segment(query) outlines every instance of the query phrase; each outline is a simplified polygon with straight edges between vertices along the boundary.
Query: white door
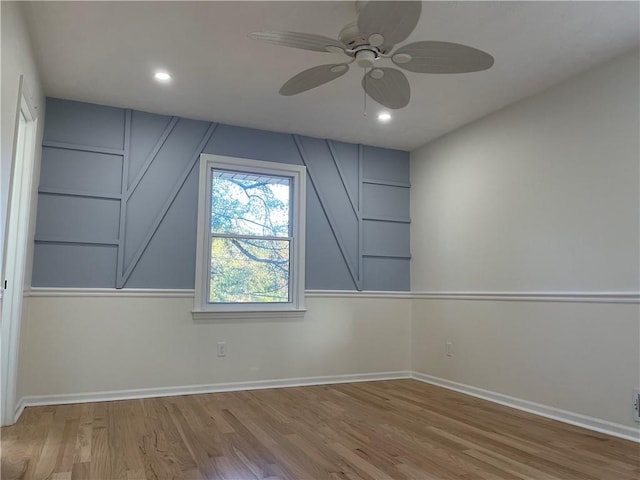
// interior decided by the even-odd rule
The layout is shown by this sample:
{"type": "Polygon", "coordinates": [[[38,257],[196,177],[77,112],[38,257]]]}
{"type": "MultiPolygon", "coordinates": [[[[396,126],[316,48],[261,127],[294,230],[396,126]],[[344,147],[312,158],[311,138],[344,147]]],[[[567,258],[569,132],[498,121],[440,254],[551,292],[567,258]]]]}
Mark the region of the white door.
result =
{"type": "Polygon", "coordinates": [[[1,376],[0,393],[2,412],[2,425],[9,425],[15,422],[16,394],[18,357],[25,272],[28,246],[29,222],[33,179],[36,132],[36,117],[24,89],[24,79],[20,78],[19,105],[17,114],[11,174],[9,185],[9,195],[1,279],[3,291],[0,319],[1,363],[1,376]]]}

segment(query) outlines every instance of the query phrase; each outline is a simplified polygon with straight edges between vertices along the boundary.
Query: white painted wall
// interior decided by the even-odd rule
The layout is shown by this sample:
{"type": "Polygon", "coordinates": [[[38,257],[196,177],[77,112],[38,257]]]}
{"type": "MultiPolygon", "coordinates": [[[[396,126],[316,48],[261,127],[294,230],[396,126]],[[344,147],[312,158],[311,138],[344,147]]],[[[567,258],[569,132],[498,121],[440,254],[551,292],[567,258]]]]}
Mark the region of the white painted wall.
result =
{"type": "Polygon", "coordinates": [[[418,372],[619,424],[638,428],[632,417],[632,389],[639,386],[640,372],[640,306],[636,304],[602,304],[588,303],[445,300],[416,300],[413,307],[412,352],[413,369],[418,372]],[[453,343],[453,357],[446,356],[446,342],[453,343]]]}
{"type": "Polygon", "coordinates": [[[640,282],[639,127],[639,106],[640,102],[638,54],[637,50],[603,66],[513,105],[431,143],[412,154],[411,172],[412,182],[412,290],[420,291],[638,291],[640,282]]]}
{"type": "MultiPolygon", "coordinates": [[[[413,291],[452,292],[637,292],[639,279],[639,178],[639,114],[640,96],[638,50],[522,101],[437,140],[412,154],[412,285],[413,291]]],[[[632,414],[632,388],[640,386],[640,313],[638,304],[614,304],[445,300],[415,300],[413,305],[412,362],[415,371],[633,427],[632,414]],[[453,342],[454,356],[446,357],[445,342],[453,342]]]]}
{"type": "MultiPolygon", "coordinates": [[[[31,44],[23,17],[20,2],[2,1],[0,5],[1,39],[1,77],[0,118],[0,259],[4,252],[4,245],[10,177],[11,173],[18,102],[18,93],[20,75],[24,75],[26,87],[28,91],[31,104],[38,109],[36,111],[39,118],[37,137],[37,144],[41,146],[44,114],[44,96],[31,44]]],[[[36,152],[36,166],[34,185],[38,186],[40,147],[36,152]]],[[[31,268],[27,268],[27,280],[30,280],[31,268]]],[[[36,202],[32,201],[35,211],[36,202]]],[[[35,214],[31,217],[35,219],[35,214]]]]}
{"type": "Polygon", "coordinates": [[[245,321],[197,323],[192,319],[193,298],[75,297],[26,297],[18,389],[18,398],[28,395],[69,394],[293,378],[402,371],[410,371],[410,343],[411,299],[340,298],[306,298],[307,315],[300,321],[245,321]],[[216,357],[216,342],[227,343],[227,357],[216,357]]]}

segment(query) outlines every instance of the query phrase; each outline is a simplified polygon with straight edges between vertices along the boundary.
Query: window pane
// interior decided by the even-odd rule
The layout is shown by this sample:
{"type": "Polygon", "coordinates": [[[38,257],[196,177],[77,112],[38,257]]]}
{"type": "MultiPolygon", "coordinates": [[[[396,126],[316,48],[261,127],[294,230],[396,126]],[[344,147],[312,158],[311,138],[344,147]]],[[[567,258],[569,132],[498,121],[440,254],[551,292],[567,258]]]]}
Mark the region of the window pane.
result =
{"type": "Polygon", "coordinates": [[[244,303],[267,302],[289,302],[289,268],[290,242],[286,240],[264,240],[241,238],[211,238],[211,253],[209,303],[244,303]]]}
{"type": "Polygon", "coordinates": [[[214,170],[212,175],[211,194],[212,205],[211,212],[211,233],[247,235],[290,237],[290,224],[289,211],[291,178],[285,177],[266,176],[221,170],[214,170]]]}

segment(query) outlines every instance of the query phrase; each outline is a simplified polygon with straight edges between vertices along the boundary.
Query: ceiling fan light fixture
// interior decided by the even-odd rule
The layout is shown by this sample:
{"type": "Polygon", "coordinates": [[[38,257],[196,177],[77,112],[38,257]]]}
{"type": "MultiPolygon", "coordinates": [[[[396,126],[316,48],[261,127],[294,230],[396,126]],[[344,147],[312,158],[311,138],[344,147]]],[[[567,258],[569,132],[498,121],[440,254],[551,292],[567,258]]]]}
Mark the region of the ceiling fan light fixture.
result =
{"type": "Polygon", "coordinates": [[[403,53],[399,53],[401,54],[397,54],[393,55],[392,59],[394,63],[399,64],[404,64],[409,62],[412,60],[412,56],[409,54],[403,53]]]}
{"type": "Polygon", "coordinates": [[[368,68],[372,67],[374,62],[376,58],[376,54],[372,50],[364,49],[365,50],[360,50],[355,53],[356,62],[360,67],[364,68],[368,68]]]}
{"type": "Polygon", "coordinates": [[[387,112],[382,112],[378,114],[378,120],[382,123],[388,123],[391,119],[391,114],[387,112]]]}

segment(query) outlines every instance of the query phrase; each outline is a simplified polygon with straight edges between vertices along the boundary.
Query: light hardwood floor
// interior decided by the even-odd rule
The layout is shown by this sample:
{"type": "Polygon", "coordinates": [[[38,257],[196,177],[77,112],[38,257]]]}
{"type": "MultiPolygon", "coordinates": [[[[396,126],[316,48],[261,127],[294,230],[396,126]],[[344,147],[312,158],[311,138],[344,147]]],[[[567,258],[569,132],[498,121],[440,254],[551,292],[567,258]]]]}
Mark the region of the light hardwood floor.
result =
{"type": "Polygon", "coordinates": [[[345,479],[548,479],[613,480],[640,479],[640,445],[539,417],[412,380],[374,382],[252,391],[59,406],[27,408],[16,425],[2,429],[2,480],[18,478],[83,479],[135,479],[139,478],[242,479],[265,478],[310,479],[340,478],[345,479]]]}

